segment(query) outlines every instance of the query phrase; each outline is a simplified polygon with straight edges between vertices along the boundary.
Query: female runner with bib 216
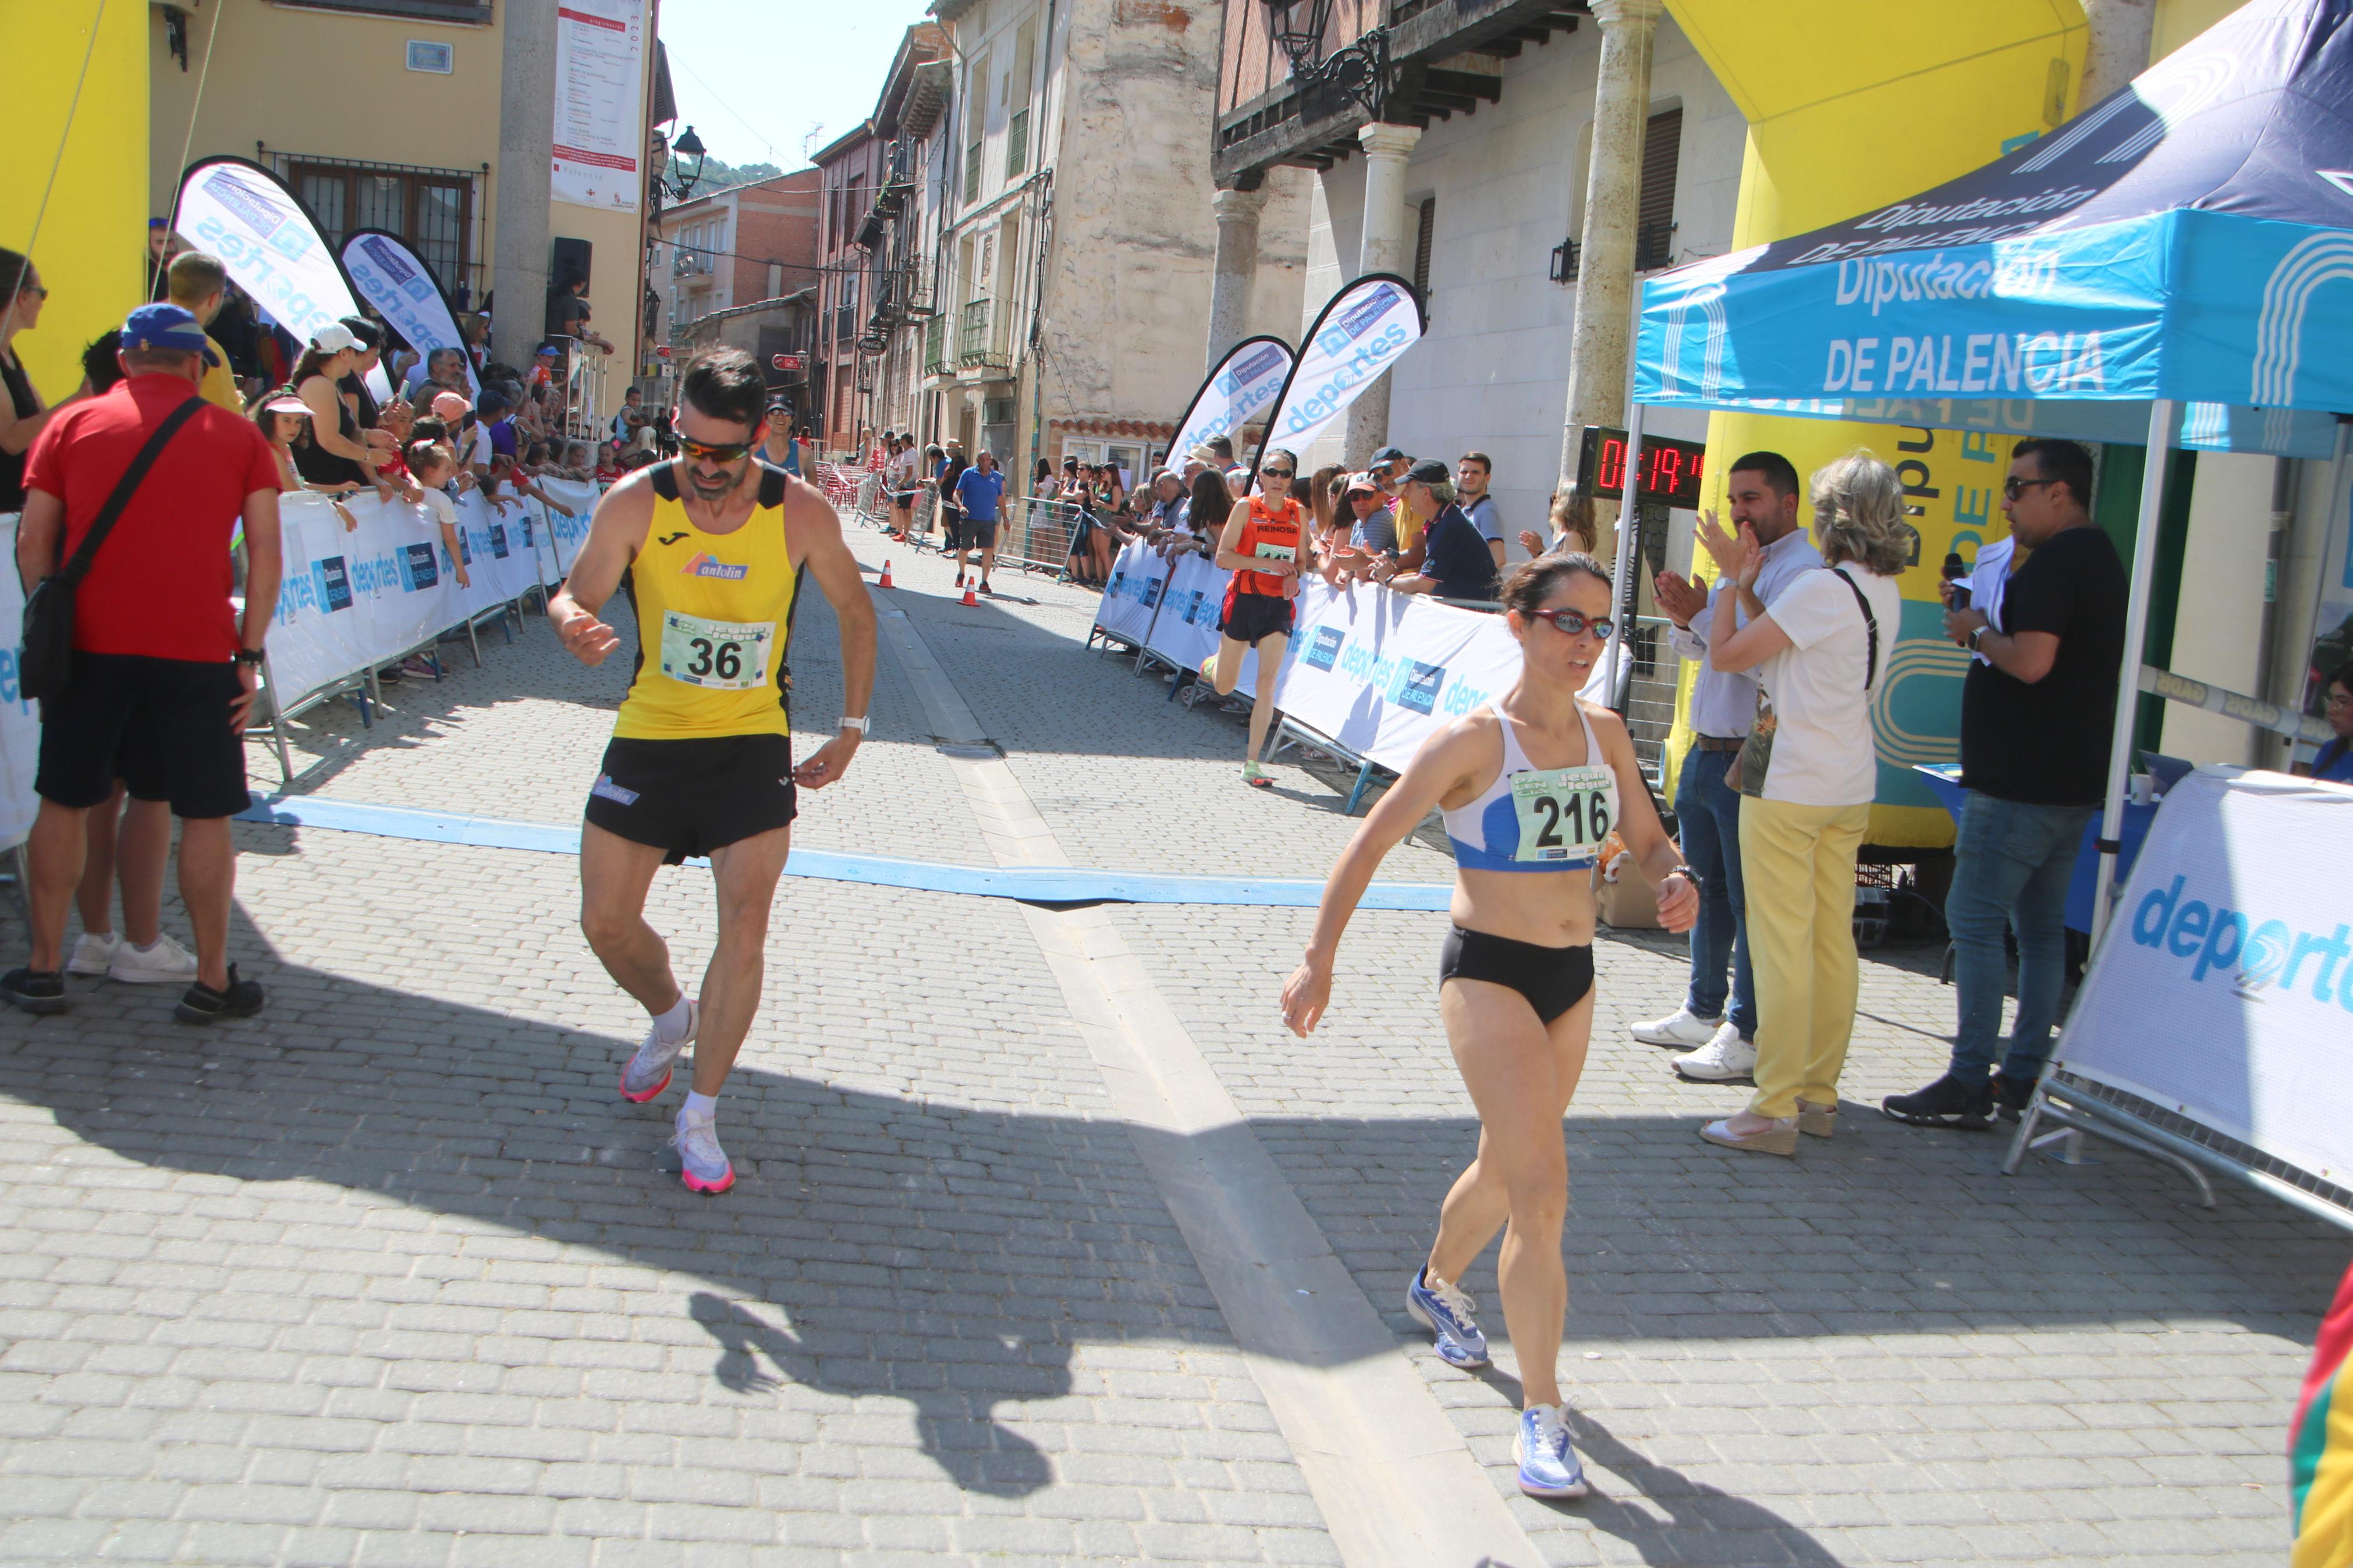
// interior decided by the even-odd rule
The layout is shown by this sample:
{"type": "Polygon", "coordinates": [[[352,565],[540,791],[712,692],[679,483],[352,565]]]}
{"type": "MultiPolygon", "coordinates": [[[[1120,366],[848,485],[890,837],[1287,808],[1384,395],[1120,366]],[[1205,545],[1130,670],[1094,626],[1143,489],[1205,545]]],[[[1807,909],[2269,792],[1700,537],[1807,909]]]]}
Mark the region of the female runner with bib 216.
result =
{"type": "Polygon", "coordinates": [[[1518,1358],[1525,1401],[1514,1447],[1522,1490],[1537,1497],[1582,1497],[1587,1489],[1567,1430],[1556,1373],[1567,1295],[1561,1245],[1567,1187],[1563,1119],[1585,1063],[1593,1014],[1594,856],[1614,826],[1659,893],[1661,923],[1671,932],[1688,930],[1700,906],[1697,885],[1657,817],[1622,719],[1577,700],[1607,646],[1612,599],[1608,572],[1590,555],[1570,552],[1523,563],[1503,588],[1507,626],[1523,646],[1523,672],[1509,692],[1434,733],[1367,817],[1330,874],[1309,946],[1282,994],[1285,1023],[1303,1037],[1315,1027],[1329,1002],[1335,950],[1346,923],[1387,851],[1440,806],[1458,863],[1450,931],[1440,954],[1440,1009],[1455,1059],[1482,1121],[1476,1157],[1445,1197],[1434,1246],[1406,1289],[1408,1313],[1433,1331],[1440,1357],[1463,1369],[1485,1364],[1487,1346],[1459,1281],[1498,1229],[1506,1226],[1498,1271],[1504,1314],[1518,1358]]]}

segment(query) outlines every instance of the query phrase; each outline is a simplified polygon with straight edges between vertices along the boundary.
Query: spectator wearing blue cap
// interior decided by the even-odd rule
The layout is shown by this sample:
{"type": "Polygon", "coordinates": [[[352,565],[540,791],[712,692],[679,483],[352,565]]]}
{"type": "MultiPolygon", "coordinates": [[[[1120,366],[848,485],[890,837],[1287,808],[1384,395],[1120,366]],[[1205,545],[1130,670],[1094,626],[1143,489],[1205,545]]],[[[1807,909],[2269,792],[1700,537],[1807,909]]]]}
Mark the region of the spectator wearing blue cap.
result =
{"type": "Polygon", "coordinates": [[[103,511],[116,516],[88,553],[72,615],[70,678],[64,690],[42,701],[37,816],[28,843],[32,949],[28,964],[0,976],[0,999],[32,1013],[63,1012],[70,1004],[61,975],[65,923],[84,868],[88,813],[111,800],[119,775],[135,801],[166,801],[183,824],[178,882],[196,942],[197,973],[176,1008],[181,1020],[201,1023],[251,1015],[264,1005],[261,986],[240,978],[226,958],[236,858],[227,819],[248,804],[242,741],[281,577],[276,458],[257,426],[199,397],[201,374],[216,355],[195,317],[179,306],[146,304],[121,326],[118,359],[125,379],[106,393],[59,410],[30,452],[16,563],[29,592],[83,550],[103,511]],[[241,521],[248,554],[243,618],[232,604],[231,537],[241,521]],[[144,467],[118,511],[109,499],[137,463],[144,467]]]}

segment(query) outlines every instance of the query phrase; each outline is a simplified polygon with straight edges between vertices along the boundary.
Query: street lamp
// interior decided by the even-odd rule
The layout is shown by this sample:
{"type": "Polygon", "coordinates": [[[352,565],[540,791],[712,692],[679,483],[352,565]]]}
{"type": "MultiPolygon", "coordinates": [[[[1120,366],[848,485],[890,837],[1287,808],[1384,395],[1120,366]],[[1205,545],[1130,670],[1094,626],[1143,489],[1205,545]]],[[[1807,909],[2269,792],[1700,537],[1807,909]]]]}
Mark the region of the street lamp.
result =
{"type": "Polygon", "coordinates": [[[1321,50],[1331,16],[1334,0],[1261,0],[1267,8],[1271,37],[1288,59],[1300,99],[1300,120],[1308,122],[1339,114],[1352,103],[1360,107],[1366,118],[1378,121],[1393,84],[1387,30],[1377,26],[1355,42],[1325,55],[1321,50]]]}
{"type": "Polygon", "coordinates": [[[692,189],[701,178],[708,153],[691,123],[671,146],[672,160],[694,159],[694,166],[691,174],[681,170],[672,187],[676,196],[681,203],[689,199],[692,189]]]}

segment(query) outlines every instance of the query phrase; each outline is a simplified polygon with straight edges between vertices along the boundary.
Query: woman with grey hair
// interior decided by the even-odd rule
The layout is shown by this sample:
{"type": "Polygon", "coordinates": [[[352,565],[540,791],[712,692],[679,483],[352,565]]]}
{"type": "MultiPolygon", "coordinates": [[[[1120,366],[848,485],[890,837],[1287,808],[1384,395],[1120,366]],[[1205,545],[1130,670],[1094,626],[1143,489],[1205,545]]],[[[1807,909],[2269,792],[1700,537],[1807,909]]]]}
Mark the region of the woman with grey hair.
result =
{"type": "Polygon", "coordinates": [[[1903,604],[1895,575],[1910,562],[1915,535],[1903,520],[1902,485],[1893,468],[1861,449],[1821,468],[1811,479],[1815,541],[1828,569],[1799,574],[1767,605],[1753,592],[1764,560],[1753,529],[1743,523],[1736,538],[1706,513],[1699,533],[1751,619],[1736,627],[1734,595],[1717,597],[1709,647],[1718,671],[1759,669],[1769,710],[1762,711],[1737,763],[1742,868],[1758,1010],[1754,1095],[1746,1110],[1700,1129],[1703,1139],[1731,1148],[1793,1156],[1799,1132],[1828,1138],[1835,1129],[1839,1082],[1856,1007],[1860,974],[1852,928],[1855,865],[1878,779],[1870,706],[1899,634],[1903,604]]]}

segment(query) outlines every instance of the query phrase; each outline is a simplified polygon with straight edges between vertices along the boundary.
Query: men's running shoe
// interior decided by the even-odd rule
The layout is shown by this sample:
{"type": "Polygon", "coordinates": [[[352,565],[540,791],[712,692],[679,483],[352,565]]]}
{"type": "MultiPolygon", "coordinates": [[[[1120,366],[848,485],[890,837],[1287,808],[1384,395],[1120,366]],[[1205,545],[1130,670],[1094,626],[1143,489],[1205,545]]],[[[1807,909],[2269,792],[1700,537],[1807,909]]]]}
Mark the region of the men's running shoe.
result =
{"type": "Polygon", "coordinates": [[[1537,1405],[1523,1410],[1514,1440],[1514,1458],[1518,1465],[1518,1483],[1523,1492],[1534,1498],[1571,1499],[1586,1496],[1588,1489],[1567,1427],[1563,1407],[1556,1405],[1537,1405]]]}
{"type": "Polygon", "coordinates": [[[1989,1086],[1993,1095],[1998,1116],[2002,1121],[2016,1122],[2021,1119],[2037,1088],[2038,1079],[2031,1078],[2014,1078],[1997,1068],[1989,1077],[1989,1086]]]}
{"type": "Polygon", "coordinates": [[[1630,1031],[1638,1042],[1652,1046],[1694,1048],[1708,1044],[1721,1026],[1723,1019],[1700,1017],[1685,1005],[1664,1018],[1633,1024],[1630,1031]]]}
{"type": "Polygon", "coordinates": [[[1489,1359],[1486,1339],[1471,1316],[1476,1310],[1475,1301],[1457,1286],[1441,1281],[1432,1284],[1428,1280],[1426,1264],[1409,1283],[1406,1294],[1406,1311],[1416,1322],[1433,1332],[1437,1352],[1450,1365],[1465,1370],[1485,1365],[1489,1359]]]}
{"type": "Polygon", "coordinates": [[[117,953],[124,945],[122,937],[115,933],[100,935],[85,931],[78,938],[71,956],[66,967],[67,973],[98,977],[106,974],[117,953]]]}
{"type": "Polygon", "coordinates": [[[131,984],[186,984],[195,980],[199,967],[196,956],[167,935],[161,933],[154,946],[142,950],[124,940],[119,941],[105,972],[111,980],[131,984]]]}
{"type": "Polygon", "coordinates": [[[0,998],[27,1014],[44,1015],[65,1012],[71,1005],[65,992],[62,975],[57,971],[44,972],[19,967],[0,976],[0,998]]]}
{"type": "Polygon", "coordinates": [[[1736,1026],[1727,1020],[1700,1049],[1672,1058],[1672,1065],[1679,1076],[1688,1080],[1706,1082],[1752,1082],[1758,1054],[1754,1044],[1740,1038],[1736,1026]]]}
{"type": "Polygon", "coordinates": [[[191,984],[174,1008],[174,1016],[183,1023],[206,1024],[250,1016],[262,1009],[266,1000],[264,989],[259,983],[240,979],[234,963],[227,967],[227,986],[217,991],[199,981],[191,984]]]}
{"type": "Polygon", "coordinates": [[[734,1183],[734,1172],[716,1136],[714,1121],[689,1121],[682,1107],[670,1144],[680,1155],[682,1182],[690,1191],[711,1195],[726,1192],[734,1183]]]}
{"type": "Polygon", "coordinates": [[[685,1046],[693,1039],[699,1025],[698,1008],[690,999],[686,1032],[676,1041],[663,1041],[658,1023],[650,1024],[646,1037],[624,1068],[619,1080],[620,1096],[633,1103],[643,1103],[659,1096],[671,1081],[674,1062],[685,1046]]]}
{"type": "Polygon", "coordinates": [[[1992,1089],[1986,1085],[1970,1086],[1947,1074],[1917,1092],[1887,1097],[1883,1102],[1883,1111],[1890,1118],[1910,1125],[1979,1131],[1990,1127],[1995,1116],[1995,1100],[1992,1089]]]}

